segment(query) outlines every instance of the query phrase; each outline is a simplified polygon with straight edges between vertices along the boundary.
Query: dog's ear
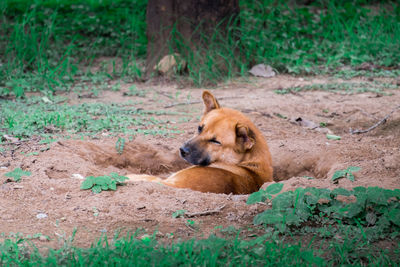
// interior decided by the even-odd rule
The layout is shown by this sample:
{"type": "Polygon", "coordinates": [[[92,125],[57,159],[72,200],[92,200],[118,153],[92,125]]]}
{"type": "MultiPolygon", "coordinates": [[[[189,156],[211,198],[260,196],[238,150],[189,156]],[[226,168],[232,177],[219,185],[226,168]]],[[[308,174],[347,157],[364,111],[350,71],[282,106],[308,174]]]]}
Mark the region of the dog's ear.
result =
{"type": "Polygon", "coordinates": [[[242,145],[242,146],[245,151],[251,149],[255,143],[255,135],[253,131],[246,126],[242,124],[237,124],[236,127],[236,139],[238,143],[238,144],[242,145]]]}
{"type": "Polygon", "coordinates": [[[217,100],[216,99],[209,91],[205,90],[202,95],[202,97],[204,104],[205,107],[204,114],[206,114],[211,111],[211,110],[220,108],[220,106],[217,100]]]}

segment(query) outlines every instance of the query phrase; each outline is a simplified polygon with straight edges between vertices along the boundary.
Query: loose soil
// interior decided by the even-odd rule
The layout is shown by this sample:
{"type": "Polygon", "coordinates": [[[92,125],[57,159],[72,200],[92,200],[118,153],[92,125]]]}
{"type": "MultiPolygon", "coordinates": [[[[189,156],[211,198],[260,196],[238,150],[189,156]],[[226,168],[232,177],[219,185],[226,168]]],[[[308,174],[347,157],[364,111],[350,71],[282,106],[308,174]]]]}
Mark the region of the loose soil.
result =
{"type": "MultiPolygon", "coordinates": [[[[172,111],[171,115],[160,115],[168,124],[176,126],[183,133],[166,136],[137,136],[127,143],[121,156],[115,149],[117,138],[103,132],[101,139],[91,140],[63,139],[51,144],[49,149],[36,155],[26,156],[30,152],[46,149],[47,145],[40,144],[36,139],[11,146],[0,156],[0,232],[7,234],[19,232],[25,236],[40,233],[50,237],[51,241],[36,241],[41,246],[57,247],[77,229],[74,244],[78,246],[87,246],[102,234],[113,236],[115,232],[134,232],[140,228],[150,234],[157,230],[159,238],[175,240],[179,238],[206,237],[219,226],[225,227],[232,226],[248,230],[255,215],[268,207],[261,205],[246,205],[247,195],[233,195],[202,193],[184,189],[175,189],[155,183],[137,182],[118,187],[116,191],[104,191],[99,194],[80,189],[82,178],[91,175],[105,175],[115,171],[120,174],[137,173],[156,174],[162,177],[188,166],[178,155],[177,151],[181,144],[196,132],[198,119],[202,112],[201,89],[183,88],[173,85],[136,84],[137,89],[146,91],[146,97],[124,96],[131,84],[124,84],[120,92],[102,91],[97,98],[80,98],[74,93],[67,94],[71,104],[86,102],[124,102],[131,100],[139,103],[137,108],[172,111]],[[195,227],[187,226],[187,218],[173,218],[172,214],[179,209],[194,213],[217,209],[224,205],[223,209],[215,214],[191,218],[195,223],[195,227]],[[30,171],[32,175],[23,177],[19,183],[9,182],[4,174],[18,167],[30,171]],[[38,214],[45,214],[46,218],[38,219],[38,214]]],[[[376,123],[400,103],[400,91],[395,90],[387,91],[391,95],[383,95],[375,93],[347,94],[322,91],[311,91],[278,95],[273,90],[309,84],[336,82],[341,80],[323,77],[301,78],[281,75],[268,79],[254,79],[244,82],[233,82],[211,89],[222,105],[240,110],[249,116],[261,130],[268,141],[274,163],[275,179],[284,183],[284,190],[292,190],[299,187],[337,188],[342,187],[349,189],[358,186],[378,186],[390,189],[400,188],[400,111],[394,112],[386,123],[367,133],[359,135],[350,134],[349,129],[365,129],[376,123]],[[361,171],[355,173],[355,182],[342,178],[335,184],[330,180],[334,172],[351,166],[361,167],[361,171]],[[327,127],[312,129],[299,124],[299,117],[303,122],[326,123],[327,127]],[[341,136],[341,140],[327,140],[327,132],[341,136]]],[[[351,82],[363,82],[367,78],[358,78],[351,82]]],[[[386,82],[392,83],[397,82],[388,78],[386,82]]]]}

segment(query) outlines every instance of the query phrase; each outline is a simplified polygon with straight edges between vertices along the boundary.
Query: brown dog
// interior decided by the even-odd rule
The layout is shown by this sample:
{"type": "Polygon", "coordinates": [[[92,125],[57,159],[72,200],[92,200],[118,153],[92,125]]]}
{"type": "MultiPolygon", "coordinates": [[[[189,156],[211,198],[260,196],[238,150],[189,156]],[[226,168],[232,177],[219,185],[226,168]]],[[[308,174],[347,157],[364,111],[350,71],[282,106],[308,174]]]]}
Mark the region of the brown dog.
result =
{"type": "Polygon", "coordinates": [[[131,181],[143,180],[160,182],[166,185],[179,188],[188,188],[203,192],[243,194],[248,194],[257,191],[266,182],[272,181],[272,169],[271,156],[266,142],[262,134],[249,119],[240,112],[229,108],[221,108],[218,102],[210,92],[204,91],[202,96],[205,106],[205,110],[198,127],[198,133],[180,148],[180,153],[183,159],[195,166],[184,169],[173,174],[165,180],[157,177],[146,175],[128,175],[131,181]]]}

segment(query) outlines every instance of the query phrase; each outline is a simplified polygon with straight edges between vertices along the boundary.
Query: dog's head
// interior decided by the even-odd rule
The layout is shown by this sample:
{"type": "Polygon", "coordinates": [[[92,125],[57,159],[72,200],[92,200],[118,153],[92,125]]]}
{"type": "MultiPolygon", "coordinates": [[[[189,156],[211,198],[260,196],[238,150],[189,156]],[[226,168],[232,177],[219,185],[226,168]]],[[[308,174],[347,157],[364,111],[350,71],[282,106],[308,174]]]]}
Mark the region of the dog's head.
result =
{"type": "Polygon", "coordinates": [[[218,102],[210,92],[204,91],[202,96],[205,108],[204,113],[198,126],[197,133],[194,137],[186,142],[180,149],[180,153],[183,159],[192,164],[196,165],[207,166],[214,163],[219,163],[237,165],[241,163],[251,151],[256,144],[256,135],[254,132],[255,128],[248,118],[244,116],[241,112],[231,109],[225,108],[221,108],[218,102]]]}

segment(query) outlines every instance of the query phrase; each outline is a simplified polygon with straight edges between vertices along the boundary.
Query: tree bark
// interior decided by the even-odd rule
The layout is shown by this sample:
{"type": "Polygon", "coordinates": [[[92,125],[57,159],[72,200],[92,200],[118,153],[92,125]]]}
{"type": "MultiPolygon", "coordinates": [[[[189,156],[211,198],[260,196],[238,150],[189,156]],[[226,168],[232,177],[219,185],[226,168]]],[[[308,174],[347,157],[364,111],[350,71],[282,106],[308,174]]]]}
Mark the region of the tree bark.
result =
{"type": "Polygon", "coordinates": [[[146,65],[146,75],[152,72],[155,65],[164,56],[178,51],[177,46],[182,45],[194,50],[198,46],[202,46],[206,45],[203,40],[212,35],[217,26],[220,32],[224,32],[227,26],[238,18],[239,12],[239,0],[148,0],[146,19],[147,21],[147,37],[148,39],[146,65]]]}

